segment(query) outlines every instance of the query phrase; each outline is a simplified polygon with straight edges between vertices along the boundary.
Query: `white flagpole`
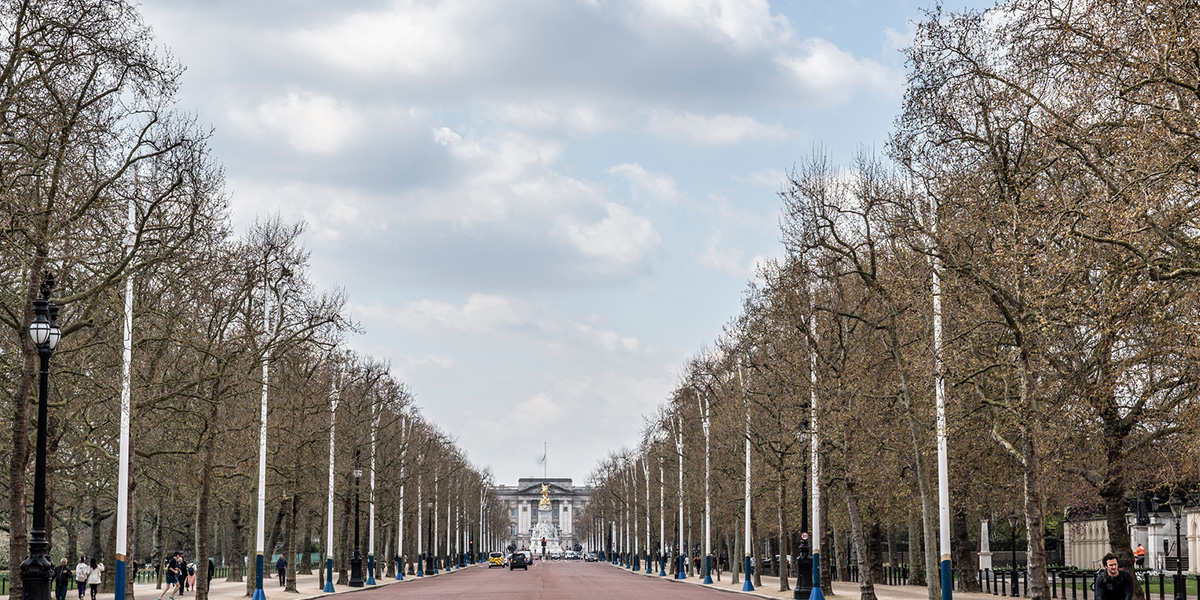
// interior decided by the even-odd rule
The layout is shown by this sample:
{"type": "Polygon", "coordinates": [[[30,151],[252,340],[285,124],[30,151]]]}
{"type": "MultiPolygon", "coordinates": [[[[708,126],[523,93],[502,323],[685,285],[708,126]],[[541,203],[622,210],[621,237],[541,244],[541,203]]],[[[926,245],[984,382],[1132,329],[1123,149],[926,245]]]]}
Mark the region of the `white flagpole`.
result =
{"type": "Polygon", "coordinates": [[[264,556],[265,507],[267,408],[271,335],[270,322],[269,284],[264,277],[264,339],[267,345],[262,359],[262,384],[260,422],[259,465],[257,503],[255,578],[255,590],[252,600],[265,600],[265,594],[263,590],[264,556]]]}
{"type": "Polygon", "coordinates": [[[333,379],[332,386],[330,420],[331,425],[330,432],[327,519],[326,572],[325,585],[323,589],[323,593],[331,593],[335,591],[332,582],[333,574],[334,522],[334,496],[335,476],[334,472],[335,464],[335,439],[336,413],[339,397],[337,378],[339,374],[335,373],[333,379]]]}
{"type": "MultiPolygon", "coordinates": [[[[948,435],[945,408],[945,393],[944,366],[942,352],[942,316],[940,262],[935,252],[933,258],[932,273],[934,363],[936,410],[936,431],[938,455],[939,538],[942,600],[952,600],[952,580],[950,508],[948,482],[948,435]]],[[[931,197],[932,219],[932,226],[935,236],[937,229],[937,201],[931,197]]]]}
{"type": "Polygon", "coordinates": [[[408,440],[407,421],[402,415],[401,429],[402,439],[401,443],[402,449],[399,477],[400,484],[399,495],[399,502],[397,526],[397,567],[396,580],[404,580],[404,574],[404,528],[405,474],[406,453],[408,440]]]}
{"type": "MultiPolygon", "coordinates": [[[[825,600],[820,580],[821,522],[821,507],[819,448],[819,432],[817,378],[818,357],[815,346],[810,346],[810,421],[811,443],[810,452],[811,470],[812,524],[811,528],[812,568],[812,589],[810,593],[810,600],[825,600]]],[[[810,310],[809,321],[811,338],[815,344],[817,336],[816,314],[812,306],[815,301],[816,285],[810,281],[810,310]]]]}
{"type": "Polygon", "coordinates": [[[676,442],[678,462],[678,486],[677,495],[679,510],[678,544],[680,564],[675,567],[678,569],[676,579],[683,579],[687,576],[684,571],[683,562],[687,553],[684,542],[685,527],[684,522],[683,489],[683,448],[682,415],[679,415],[677,419],[677,429],[676,442]]]}
{"type": "Polygon", "coordinates": [[[703,432],[705,437],[705,498],[704,529],[705,543],[704,550],[705,554],[704,561],[704,584],[712,584],[710,559],[711,555],[711,509],[710,486],[710,434],[709,401],[707,392],[700,407],[701,411],[703,432]]]}
{"type": "Polygon", "coordinates": [[[367,585],[376,585],[375,576],[376,565],[375,560],[375,502],[376,480],[376,439],[379,420],[379,413],[373,401],[371,406],[372,416],[370,435],[370,467],[369,484],[370,488],[369,495],[368,536],[368,570],[367,585]]]}
{"type": "MultiPolygon", "coordinates": [[[[127,273],[125,284],[122,383],[120,416],[118,490],[118,506],[116,522],[115,575],[115,600],[124,600],[126,589],[126,566],[129,501],[128,497],[131,403],[132,320],[133,314],[133,273],[127,273]]],[[[132,256],[135,233],[135,209],[134,198],[131,194],[128,203],[128,218],[125,244],[126,256],[132,256]]]]}
{"type": "Polygon", "coordinates": [[[752,551],[751,541],[751,454],[750,431],[750,406],[746,394],[740,359],[738,359],[738,375],[746,413],[745,429],[745,519],[744,540],[745,544],[744,571],[745,576],[742,591],[754,591],[750,575],[752,551]]]}

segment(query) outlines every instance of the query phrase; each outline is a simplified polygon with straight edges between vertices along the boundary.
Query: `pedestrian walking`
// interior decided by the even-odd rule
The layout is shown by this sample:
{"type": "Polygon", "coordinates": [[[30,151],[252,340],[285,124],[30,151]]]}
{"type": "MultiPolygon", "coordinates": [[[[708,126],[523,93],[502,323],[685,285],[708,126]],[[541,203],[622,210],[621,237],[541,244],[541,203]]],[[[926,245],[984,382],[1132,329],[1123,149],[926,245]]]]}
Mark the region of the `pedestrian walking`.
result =
{"type": "Polygon", "coordinates": [[[211,582],[213,578],[215,570],[215,565],[214,560],[210,557],[208,560],[207,581],[206,590],[211,590],[211,582]]]}
{"type": "Polygon", "coordinates": [[[90,568],[84,557],[80,557],[79,563],[76,565],[75,572],[75,578],[77,583],[78,597],[81,600],[84,598],[85,591],[87,587],[87,579],[90,572],[90,568]]]}
{"type": "Polygon", "coordinates": [[[96,600],[99,585],[101,582],[101,575],[105,568],[102,562],[98,562],[94,557],[89,564],[90,569],[87,580],[88,586],[91,592],[91,600],[96,600]]]}
{"type": "Polygon", "coordinates": [[[177,580],[177,593],[182,596],[186,593],[187,573],[187,563],[185,555],[183,552],[179,552],[176,558],[177,580]]]}
{"type": "Polygon", "coordinates": [[[72,572],[68,565],[68,560],[64,557],[54,571],[54,584],[56,600],[66,600],[66,595],[72,576],[72,572]]]}
{"type": "Polygon", "coordinates": [[[279,583],[281,587],[285,585],[287,562],[283,555],[281,554],[275,566],[278,575],[279,583]]]}
{"type": "Polygon", "coordinates": [[[1110,552],[1103,559],[1104,568],[1098,572],[1093,586],[1095,591],[1095,600],[1131,600],[1134,586],[1135,584],[1131,575],[1126,571],[1118,568],[1118,558],[1110,552]]]}
{"type": "Polygon", "coordinates": [[[1139,568],[1144,567],[1145,558],[1146,554],[1146,549],[1140,542],[1134,552],[1135,562],[1136,567],[1139,568]]]}
{"type": "Polygon", "coordinates": [[[175,590],[177,582],[178,569],[175,560],[179,553],[174,551],[171,556],[165,559],[164,564],[166,585],[160,594],[159,600],[161,600],[170,593],[169,600],[174,600],[175,590]]]}

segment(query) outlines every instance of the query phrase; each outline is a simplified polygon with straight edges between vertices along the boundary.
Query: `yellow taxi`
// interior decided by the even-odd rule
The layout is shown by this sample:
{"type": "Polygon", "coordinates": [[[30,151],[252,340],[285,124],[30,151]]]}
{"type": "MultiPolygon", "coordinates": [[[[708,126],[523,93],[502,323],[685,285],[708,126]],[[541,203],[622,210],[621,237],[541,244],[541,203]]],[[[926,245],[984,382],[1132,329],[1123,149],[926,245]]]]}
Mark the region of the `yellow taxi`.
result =
{"type": "Polygon", "coordinates": [[[500,552],[490,552],[489,555],[489,569],[495,566],[499,566],[503,568],[505,564],[504,554],[500,552]]]}

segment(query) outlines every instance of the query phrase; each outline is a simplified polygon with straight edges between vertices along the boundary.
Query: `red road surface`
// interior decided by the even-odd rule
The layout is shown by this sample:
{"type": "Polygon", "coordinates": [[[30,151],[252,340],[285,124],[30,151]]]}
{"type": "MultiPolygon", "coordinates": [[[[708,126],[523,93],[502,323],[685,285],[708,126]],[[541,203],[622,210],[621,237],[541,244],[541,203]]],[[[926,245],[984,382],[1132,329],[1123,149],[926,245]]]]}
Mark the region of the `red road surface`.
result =
{"type": "Polygon", "coordinates": [[[695,585],[631,573],[603,562],[586,563],[582,561],[550,561],[536,564],[527,571],[492,568],[480,565],[430,578],[415,578],[406,576],[406,581],[380,588],[353,593],[345,600],[391,600],[403,598],[447,600],[603,600],[639,599],[669,600],[700,599],[729,600],[734,597],[727,592],[708,589],[695,585]]]}

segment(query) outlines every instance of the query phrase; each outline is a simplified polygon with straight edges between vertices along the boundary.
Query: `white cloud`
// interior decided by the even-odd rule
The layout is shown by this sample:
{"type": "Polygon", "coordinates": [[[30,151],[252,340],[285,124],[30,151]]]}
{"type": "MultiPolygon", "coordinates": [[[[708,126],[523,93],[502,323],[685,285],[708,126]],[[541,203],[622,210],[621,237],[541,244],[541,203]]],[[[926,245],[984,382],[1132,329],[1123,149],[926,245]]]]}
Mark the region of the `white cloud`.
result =
{"type": "Polygon", "coordinates": [[[711,236],[704,252],[700,254],[698,260],[700,264],[716,269],[734,277],[749,278],[753,273],[753,264],[747,264],[744,259],[745,253],[741,248],[723,246],[720,231],[711,236]]]}
{"type": "Polygon", "coordinates": [[[649,252],[659,246],[660,238],[649,220],[643,217],[635,216],[625,207],[609,202],[606,206],[607,216],[598,222],[584,222],[572,219],[563,221],[561,232],[576,249],[585,255],[604,259],[620,265],[630,265],[642,261],[649,252]]]}
{"type": "Polygon", "coordinates": [[[461,2],[432,3],[409,1],[394,2],[387,10],[376,12],[356,12],[326,26],[298,31],[291,35],[290,41],[297,52],[313,60],[341,70],[364,74],[372,73],[421,74],[453,67],[461,62],[468,51],[463,21],[472,11],[471,3],[461,2]]]}
{"type": "Polygon", "coordinates": [[[792,73],[805,96],[820,103],[832,103],[846,100],[860,87],[895,96],[902,93],[904,86],[904,77],[902,72],[888,68],[872,60],[857,58],[828,41],[818,38],[809,38],[802,43],[802,52],[798,55],[786,55],[779,58],[779,62],[792,73]]]}
{"type": "Polygon", "coordinates": [[[648,173],[641,165],[634,163],[623,163],[610,168],[605,172],[614,175],[621,176],[629,182],[634,199],[638,200],[643,192],[652,200],[667,202],[673,202],[679,199],[679,193],[674,179],[668,175],[648,173]]]}
{"type": "Polygon", "coordinates": [[[263,179],[234,178],[229,180],[230,189],[236,190],[231,201],[234,216],[250,216],[277,213],[287,221],[303,220],[307,225],[307,233],[313,240],[324,243],[333,243],[344,240],[348,236],[376,233],[386,228],[386,221],[376,218],[374,207],[379,200],[354,189],[292,181],[274,181],[263,179]]]}
{"type": "Polygon", "coordinates": [[[791,36],[790,24],[786,18],[772,14],[767,0],[641,0],[642,7],[648,17],[656,17],[697,29],[712,39],[727,43],[739,50],[753,49],[774,43],[791,36]]]}
{"type": "Polygon", "coordinates": [[[229,118],[235,125],[246,130],[283,137],[292,148],[300,152],[324,155],[335,154],[343,150],[364,131],[366,120],[354,106],[335,98],[306,92],[300,93],[293,92],[286,95],[263,102],[251,109],[233,108],[229,109],[229,118]]]}
{"type": "Polygon", "coordinates": [[[785,187],[788,181],[788,176],[786,172],[776,169],[764,169],[744,175],[736,175],[731,178],[735,181],[743,183],[774,192],[779,192],[785,187]]]}
{"type": "MultiPolygon", "coordinates": [[[[499,295],[476,293],[470,295],[462,305],[428,299],[412,302],[398,309],[384,305],[352,305],[351,310],[356,317],[365,322],[390,322],[410,330],[428,333],[454,332],[503,338],[515,336],[528,340],[537,348],[552,354],[562,354],[581,349],[598,349],[609,354],[622,355],[645,353],[648,349],[635,337],[622,335],[595,325],[595,319],[585,318],[590,323],[578,323],[554,312],[550,307],[499,295]]],[[[431,359],[425,363],[441,364],[431,359]]]]}
{"type": "Polygon", "coordinates": [[[487,112],[494,121],[522,128],[542,130],[562,129],[589,134],[595,134],[608,130],[613,124],[598,106],[585,106],[541,101],[528,103],[507,103],[489,108],[487,112]]]}
{"type": "Polygon", "coordinates": [[[705,116],[688,113],[678,113],[660,110],[652,113],[649,120],[648,128],[654,134],[667,139],[676,140],[711,146],[730,145],[752,140],[782,140],[788,137],[786,130],[778,123],[769,125],[761,123],[750,117],[742,115],[727,115],[705,116]]]}

